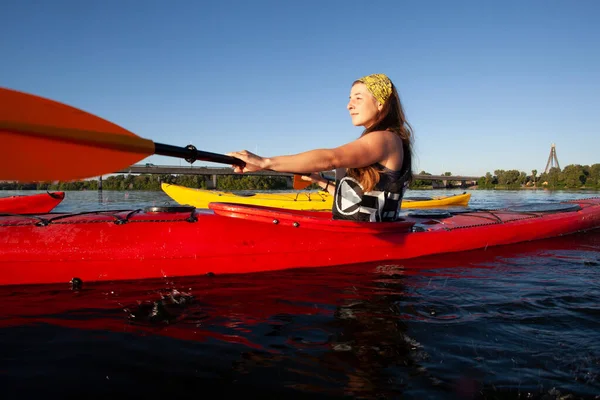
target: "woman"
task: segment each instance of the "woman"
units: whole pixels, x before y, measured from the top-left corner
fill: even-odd
[[[396,220],[404,192],[412,178],[412,130],[405,117],[396,88],[385,74],[374,74],[357,79],[352,85],[348,107],[353,125],[366,128],[358,139],[333,149],[318,149],[292,155],[263,158],[245,150],[238,152],[232,152],[227,155],[243,160],[246,164],[244,169],[234,165],[234,171],[240,173],[267,170],[309,175],[309,179],[334,195],[334,203],[332,209],[334,219],[340,219],[375,222]],[[329,182],[315,172],[332,170],[336,170],[335,183]]]

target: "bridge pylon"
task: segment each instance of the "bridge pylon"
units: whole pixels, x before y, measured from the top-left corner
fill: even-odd
[[[558,160],[556,153],[556,147],[554,143],[552,143],[550,152],[545,169],[544,173],[548,173],[550,169],[555,167],[559,169],[560,171],[560,168]]]

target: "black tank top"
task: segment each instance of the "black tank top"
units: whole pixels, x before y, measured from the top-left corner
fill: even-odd
[[[380,173],[380,180],[371,192],[365,192],[361,184],[355,179],[346,175],[346,169],[336,169],[336,188],[332,210],[333,219],[376,222],[389,221],[395,221],[398,217],[401,201],[408,184],[410,169],[403,166],[400,171],[393,171],[377,163],[373,165]]]

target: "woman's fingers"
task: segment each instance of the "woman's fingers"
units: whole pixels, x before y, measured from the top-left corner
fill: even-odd
[[[234,157],[244,161],[244,163],[248,164],[248,160],[245,151],[236,151],[232,152],[226,153],[227,156]],[[243,173],[244,171],[244,167],[241,167],[237,165],[232,165],[233,171],[236,173]]]
[[[231,152],[225,154],[228,156],[237,158],[242,159],[241,152],[233,151],[235,152]]]
[[[301,179],[304,180],[308,181],[317,182],[317,183],[321,181],[320,176],[318,173],[312,173],[309,175],[301,175]]]
[[[241,167],[234,168],[234,171],[240,173],[258,171],[263,169],[261,166],[263,161],[262,157],[256,155],[246,150],[237,151],[226,153],[226,155],[237,158],[241,160],[246,164],[245,167]]]

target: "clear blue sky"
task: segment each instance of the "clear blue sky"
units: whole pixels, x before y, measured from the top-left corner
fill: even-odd
[[[346,107],[351,81],[370,73],[385,73],[397,84],[409,121],[415,129],[416,172],[484,175],[497,169],[544,170],[551,143],[556,143],[560,165],[600,163],[600,1],[511,0],[495,1],[227,1],[170,1],[110,0],[98,1],[4,1],[0,29],[0,85],[58,100],[101,116],[155,142],[184,146],[190,143],[203,150],[219,153],[244,149],[270,156],[341,145],[359,136],[362,129],[352,126]],[[188,165],[177,159],[153,156],[143,161],[158,164]]]

